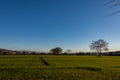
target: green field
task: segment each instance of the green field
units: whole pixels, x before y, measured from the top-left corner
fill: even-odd
[[[65,55],[54,56],[52,55],[15,55],[1,55],[0,58],[0,80],[120,80],[120,56],[105,56],[101,57],[93,56],[83,56]],[[46,62],[47,62],[48,65],[45,64],[40,58],[40,57]]]

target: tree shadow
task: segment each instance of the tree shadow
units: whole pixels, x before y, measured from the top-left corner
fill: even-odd
[[[41,61],[45,66],[49,66],[50,64],[41,57],[39,57]]]
[[[102,68],[90,67],[76,67],[76,69],[83,69],[91,71],[99,71],[104,70]]]
[[[47,70],[45,69],[50,70],[60,69],[58,70],[63,69],[76,69],[74,70],[78,69],[80,70],[81,69],[82,69],[90,71],[99,71],[104,70],[102,68],[90,67],[55,67],[49,68],[45,67],[47,68],[40,68],[43,69]]]
[[[114,68],[120,68],[120,66],[114,66]]]
[[[64,69],[69,70],[69,69],[78,70],[82,70],[95,71],[99,71],[104,70],[102,68],[90,67],[45,67],[41,68],[36,68],[37,70],[41,69],[39,70],[59,70],[63,69],[64,71]],[[25,70],[27,69],[26,68],[4,68],[2,68],[4,69],[0,68],[0,72],[5,71],[17,71],[19,69],[19,71],[26,69]],[[27,68],[28,69],[32,69],[31,68]],[[120,66],[118,66],[119,67],[120,69]],[[34,67],[34,69],[35,69],[35,68]]]

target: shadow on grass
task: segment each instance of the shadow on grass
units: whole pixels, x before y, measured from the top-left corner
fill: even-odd
[[[89,67],[76,67],[76,69],[83,69],[91,71],[99,71],[104,69],[101,68]]]
[[[47,66],[51,65],[41,57],[39,57],[41,62],[46,66]]]
[[[120,66],[114,66],[114,68],[120,68]]]
[[[95,71],[99,71],[104,70],[102,68],[90,67],[45,67],[47,68],[43,67],[43,68],[6,68],[0,69],[0,72],[5,71],[12,72],[16,71],[20,72],[28,70],[29,72],[29,69],[32,70],[59,70],[64,69],[62,70],[67,69],[69,69],[67,70],[72,69],[78,70],[76,69],[82,70]]]
[[[55,67],[51,68],[38,68],[40,69],[44,69],[47,70],[45,69],[50,70],[60,69],[58,70],[63,69],[80,69],[78,70],[83,69],[81,70],[85,69],[83,70],[94,71],[99,71],[104,70],[102,68],[90,67]]]

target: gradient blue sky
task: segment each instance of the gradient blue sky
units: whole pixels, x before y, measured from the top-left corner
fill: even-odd
[[[119,46],[120,40],[120,14],[117,14],[113,16],[109,17],[105,17],[103,16],[107,15],[113,11],[117,10],[115,9],[109,9],[108,6],[103,6],[103,2],[100,0],[0,0],[0,46],[1,48],[14,49],[28,49],[36,50],[38,49],[42,51],[49,51],[49,49],[56,47],[61,47],[65,50],[70,49],[74,51],[90,51],[89,46],[92,41],[93,40],[102,39],[106,40],[109,44],[110,51],[111,50],[120,50],[120,44]]]

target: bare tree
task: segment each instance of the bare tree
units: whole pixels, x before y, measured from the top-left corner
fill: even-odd
[[[102,56],[102,51],[107,51],[108,49],[108,43],[102,39],[100,39],[96,41],[92,41],[91,45],[89,46],[91,50],[96,50],[97,51],[97,55],[100,56]]]
[[[120,6],[120,0],[102,0],[104,1],[104,5],[107,6],[109,6],[109,8],[113,8],[118,7]],[[110,16],[114,15],[118,13],[120,13],[120,10],[117,10],[115,11],[108,16]]]

